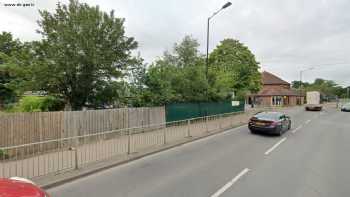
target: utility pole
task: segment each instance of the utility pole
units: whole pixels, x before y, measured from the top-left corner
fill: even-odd
[[[228,2],[222,6],[218,11],[214,12],[214,14],[212,16],[208,17],[207,22],[207,37],[206,54],[206,69],[205,73],[206,79],[208,83],[209,86],[208,78],[208,74],[209,60],[209,48],[210,32],[210,20],[216,15],[223,10],[227,8],[233,4],[230,2]],[[206,91],[207,100],[209,99],[208,96],[208,87]]]
[[[299,87],[299,95],[300,99],[299,97],[300,101],[300,105],[301,105],[305,102],[301,99],[303,98],[302,95],[302,87],[303,89],[302,80],[302,76],[303,72],[307,71],[312,70],[315,68],[313,67],[307,69],[301,70],[300,71],[300,79],[299,84],[300,82]]]
[[[300,105],[302,105],[303,104],[302,99],[302,72],[304,71],[300,71],[300,75],[299,88],[299,95]]]

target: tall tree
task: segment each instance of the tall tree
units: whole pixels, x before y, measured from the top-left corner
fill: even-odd
[[[227,93],[231,92],[235,92],[239,94],[242,94],[247,91],[256,92],[260,89],[261,85],[261,76],[259,72],[259,64],[256,60],[254,54],[244,45],[237,40],[231,39],[225,39],[218,45],[210,55],[209,60],[210,64],[209,73],[209,83],[211,88],[210,90],[211,96],[228,97]]]
[[[21,44],[19,40],[18,39],[14,39],[11,33],[9,32],[2,32],[0,35],[0,52],[9,56],[15,51],[19,50],[21,48]],[[2,60],[3,59],[0,59],[0,64]]]
[[[317,91],[321,92],[324,96],[329,97],[334,97],[336,96],[340,98],[345,98],[347,93],[347,88],[343,87],[339,85],[334,81],[332,80],[328,80],[320,78],[316,78],[313,83],[306,82],[302,82],[302,89],[306,91]],[[292,87],[296,89],[299,89],[300,87],[300,81],[292,81]]]
[[[28,85],[30,80],[30,60],[32,59],[30,53],[30,43],[21,43],[18,39],[14,39],[11,33],[5,32],[0,33],[0,106],[3,106],[3,104],[13,102],[17,99],[15,98],[22,93]]]
[[[199,45],[198,41],[187,35],[180,43],[176,44],[171,52],[165,52],[162,58],[153,63],[148,70],[145,83],[148,88],[149,94],[146,95],[156,104],[159,105],[175,102],[185,102],[206,101],[205,92],[207,85],[204,73],[204,60],[198,49]]]
[[[43,40],[37,47],[37,53],[38,61],[36,65],[36,80],[40,88],[52,94],[56,94],[61,95],[74,110],[79,109],[87,103],[91,102],[88,98],[104,87],[105,83],[110,84],[117,79],[123,77],[124,71],[139,61],[131,55],[132,50],[137,48],[137,42],[131,37],[125,36],[124,19],[115,17],[114,12],[106,13],[101,11],[98,6],[92,7],[84,3],[80,3],[76,0],[70,0],[68,5],[64,5],[58,4],[54,14],[47,11],[40,11],[41,19],[39,22],[41,28],[38,32],[43,35]]]

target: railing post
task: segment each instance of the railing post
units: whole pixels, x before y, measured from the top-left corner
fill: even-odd
[[[74,148],[75,162],[75,169],[77,170],[79,168],[78,159],[78,151],[77,147]]]
[[[163,133],[163,140],[164,146],[167,142],[166,141],[166,136],[167,126],[165,123],[165,127]]]
[[[128,145],[127,154],[130,154],[131,152],[131,131],[132,130],[128,129]]]
[[[192,137],[190,131],[190,125],[191,121],[189,120],[187,120],[187,137]]]
[[[234,114],[230,114],[230,119],[231,127],[233,127],[233,124]]]
[[[219,129],[222,130],[222,125],[223,119],[222,121],[223,117],[222,119],[223,115],[221,113],[219,116]]]
[[[78,158],[78,151],[77,147],[71,147],[70,146],[69,151],[74,151],[74,169],[77,170],[79,169]]]
[[[207,132],[208,133],[209,132],[208,123],[208,116],[205,117],[206,133]]]

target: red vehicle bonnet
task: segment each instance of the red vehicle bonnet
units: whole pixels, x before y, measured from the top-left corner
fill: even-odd
[[[0,197],[45,197],[45,192],[36,186],[29,183],[27,183],[20,181],[5,179],[0,179]]]

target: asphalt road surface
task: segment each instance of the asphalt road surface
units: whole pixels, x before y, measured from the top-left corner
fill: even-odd
[[[343,197],[350,196],[350,113],[343,113],[329,107],[322,112],[306,112],[301,108],[295,108],[287,112],[293,119],[292,130],[280,137],[275,136],[251,135],[246,125],[220,134],[151,156],[80,179],[52,189],[48,191],[53,197],[165,197],[248,197],[331,197]]]

